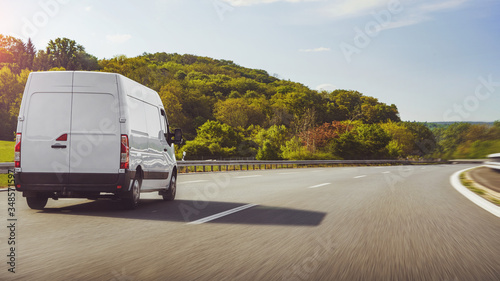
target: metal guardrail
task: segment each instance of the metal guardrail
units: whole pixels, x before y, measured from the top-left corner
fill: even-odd
[[[192,172],[200,170],[200,172],[214,171],[214,167],[217,167],[216,171],[245,170],[252,168],[253,169],[262,169],[285,168],[307,166],[345,165],[400,165],[423,164],[450,163],[447,161],[438,161],[428,160],[420,161],[398,160],[298,160],[296,161],[290,160],[210,160],[198,160],[194,161],[179,161],[177,162],[180,172]],[[0,174],[5,174],[10,170],[14,169],[14,165],[13,161],[8,163],[0,163]],[[201,166],[201,170],[197,168]]]
[[[14,162],[9,162],[5,163],[0,163],[0,174],[5,174],[9,172],[7,171],[14,169]]]
[[[211,160],[204,161],[178,161],[179,172],[183,173],[194,172],[198,172],[198,167],[201,167],[200,172],[214,171],[214,167],[217,167],[217,171],[245,170],[256,169],[262,169],[285,168],[307,166],[317,166],[340,165],[401,165],[422,164],[426,164],[430,163],[434,164],[441,163],[450,163],[447,161],[420,161],[398,160],[295,160],[297,161],[289,160],[231,160],[227,161]]]
[[[449,163],[454,164],[483,164],[488,159],[452,159],[454,160],[449,160]]]
[[[484,166],[485,166],[492,169],[499,170],[500,170],[500,153],[495,153],[497,154],[492,154],[488,155],[489,161],[484,162]]]

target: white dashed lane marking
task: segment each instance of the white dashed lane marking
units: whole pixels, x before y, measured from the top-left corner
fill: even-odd
[[[214,220],[231,214],[247,209],[258,205],[256,204],[249,204],[245,205],[235,208],[210,216],[194,221],[187,223],[188,224],[200,224]]]
[[[330,183],[324,183],[320,184],[308,187],[309,188],[316,188],[328,185],[332,184]]]

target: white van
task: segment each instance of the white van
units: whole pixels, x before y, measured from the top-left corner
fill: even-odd
[[[22,192],[30,208],[43,210],[49,198],[85,198],[94,199],[107,197],[121,200],[125,208],[132,209],[137,207],[141,192],[159,191],[164,200],[173,200],[176,192],[177,167],[173,144],[179,144],[182,140],[182,134],[180,129],[170,132],[166,113],[159,95],[154,91],[119,74],[96,72],[63,71],[61,72],[34,72],[29,76],[22,100],[18,121],[15,151],[15,179],[16,189]]]

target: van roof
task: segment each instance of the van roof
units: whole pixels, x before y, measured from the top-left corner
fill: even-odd
[[[40,72],[32,72],[30,75],[33,82],[40,79],[46,80],[47,76],[56,77],[58,76],[62,78],[50,79],[52,82],[58,81],[59,85],[49,85],[58,87],[63,86],[70,87],[71,82],[68,79],[68,74],[73,74],[73,83],[78,80],[78,85],[73,84],[73,87],[82,87],[90,90],[90,88],[99,89],[100,87],[91,82],[96,80],[102,82],[102,87],[106,87],[104,84],[111,87],[111,84],[118,84],[119,89],[127,95],[157,106],[163,107],[162,102],[157,93],[153,90],[118,73],[84,71],[44,71]],[[87,78],[89,79],[83,79],[83,77]],[[80,79],[74,79],[76,78],[82,78]]]

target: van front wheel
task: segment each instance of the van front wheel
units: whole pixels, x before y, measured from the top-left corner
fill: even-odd
[[[122,198],[122,204],[125,209],[130,209],[128,210],[136,209],[139,203],[141,185],[142,181],[140,177],[135,177],[132,181],[130,189]]]
[[[43,210],[46,205],[48,201],[48,197],[26,197],[28,206],[32,209],[39,210]]]

